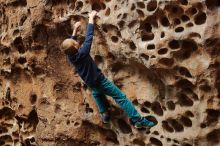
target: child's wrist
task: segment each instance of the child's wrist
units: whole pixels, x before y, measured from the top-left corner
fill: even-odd
[[[89,23],[94,23],[94,18],[92,17],[89,18]]]

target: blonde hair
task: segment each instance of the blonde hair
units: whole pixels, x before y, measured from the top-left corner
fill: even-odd
[[[61,51],[68,55],[73,54],[75,54],[77,51],[77,44],[78,44],[75,40],[71,39],[65,39],[62,43],[61,47]]]

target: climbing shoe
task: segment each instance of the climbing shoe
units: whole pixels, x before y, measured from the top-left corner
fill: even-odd
[[[156,125],[157,124],[153,122],[146,119],[146,118],[143,117],[141,118],[137,121],[134,123],[135,128],[150,128]]]

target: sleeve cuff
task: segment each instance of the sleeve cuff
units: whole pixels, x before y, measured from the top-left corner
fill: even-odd
[[[94,27],[94,24],[90,23],[88,23],[88,27]]]

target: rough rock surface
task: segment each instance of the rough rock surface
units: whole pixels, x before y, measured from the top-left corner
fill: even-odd
[[[149,146],[153,145],[160,146],[215,146],[220,145],[220,28],[220,0],[178,0],[174,1],[154,0],[30,0],[0,0],[0,124],[0,145],[14,145],[65,146],[109,146],[113,145],[130,146]],[[99,10],[99,17],[96,24],[94,41],[92,47],[92,55],[105,75],[123,90],[142,115],[156,121],[157,125],[149,131],[145,129],[138,130],[133,128],[125,114],[112,102],[113,119],[111,125],[102,125],[97,109],[89,91],[75,72],[59,49],[61,41],[70,35],[72,24],[79,19],[84,23],[80,31],[81,36],[84,36],[87,19],[87,14],[92,9]]]

